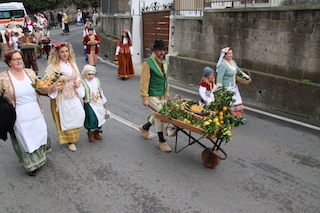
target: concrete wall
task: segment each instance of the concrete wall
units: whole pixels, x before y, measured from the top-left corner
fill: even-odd
[[[251,70],[249,70],[253,80],[250,84],[245,86],[239,84],[240,92],[245,103],[246,101],[262,107],[267,107],[279,111],[288,113],[307,119],[316,125],[320,126],[320,84],[304,83],[292,79],[274,75]],[[169,75],[176,80],[185,84],[198,85],[201,77],[203,68],[207,66],[215,67],[216,63],[192,58],[173,56],[169,56]]]
[[[106,33],[112,36],[116,37],[120,37],[122,34],[122,30],[125,29],[129,29],[131,33],[132,31],[132,17],[129,15],[119,15],[115,16],[111,15],[102,15],[104,14],[100,15],[101,25],[102,30]]]
[[[170,51],[182,53],[194,58],[210,61],[217,61],[219,57],[219,50],[226,46],[231,46],[234,50],[234,57],[239,66],[250,69],[300,80],[307,79],[320,84],[320,5],[315,5],[306,7],[287,7],[265,8],[248,8],[216,10],[209,9],[204,11],[203,17],[195,18],[171,16],[171,18],[174,29],[174,36],[172,36]]]

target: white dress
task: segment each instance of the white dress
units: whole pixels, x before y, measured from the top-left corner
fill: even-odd
[[[24,71],[24,80],[20,81],[18,80],[9,72],[10,77],[12,81],[14,87],[16,99],[16,120],[14,130],[18,140],[21,144],[25,151],[25,152],[32,153],[43,145],[47,144],[47,136],[48,138],[47,126],[44,117],[37,100],[37,95],[35,89],[31,86],[32,82],[28,76]]]

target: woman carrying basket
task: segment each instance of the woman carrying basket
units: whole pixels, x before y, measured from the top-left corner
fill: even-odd
[[[244,117],[244,107],[242,104],[242,99],[240,94],[239,89],[236,83],[236,75],[240,75],[247,79],[250,79],[250,76],[248,75],[239,68],[236,63],[233,59],[233,52],[231,48],[230,47],[226,47],[222,49],[220,53],[220,57],[217,64],[217,85],[218,87],[223,85],[224,86],[229,90],[234,92],[235,93],[233,97],[235,101],[231,107],[230,105],[230,112],[234,115],[239,117]],[[246,120],[247,119],[243,118],[242,120],[243,124]]]

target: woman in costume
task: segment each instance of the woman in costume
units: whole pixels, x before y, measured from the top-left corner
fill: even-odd
[[[220,53],[220,57],[217,64],[217,85],[218,87],[222,85],[224,86],[229,90],[234,92],[235,93],[233,97],[235,101],[231,107],[230,105],[230,112],[234,115],[240,117],[244,117],[244,107],[242,103],[242,99],[240,94],[239,89],[236,83],[236,75],[239,74],[243,76],[248,79],[250,78],[249,76],[238,67],[236,63],[233,59],[233,52],[231,48],[227,47],[222,49]],[[245,122],[245,119],[243,119],[243,122]]]
[[[116,48],[116,52],[115,54],[118,58],[118,65],[119,63],[118,72],[118,76],[123,80],[125,80],[129,78],[134,76],[134,70],[132,62],[133,47],[132,46],[131,33],[126,29],[124,29],[122,33],[122,37],[118,39],[118,43]]]
[[[10,134],[13,147],[19,159],[20,163],[31,177],[36,175],[36,170],[45,164],[47,160],[46,154],[51,150],[50,143],[48,136],[47,126],[44,118],[42,105],[38,93],[32,86],[37,78],[36,74],[33,70],[24,68],[24,64],[20,50],[11,50],[6,53],[5,57],[5,61],[9,68],[7,71],[0,73],[0,96],[5,96],[14,107],[16,112],[16,121],[13,130]]]
[[[51,105],[51,110],[56,127],[60,144],[68,144],[69,151],[76,151],[75,143],[79,140],[81,129],[83,125],[85,117],[85,113],[81,101],[83,97],[79,97],[78,92],[81,88],[81,77],[75,61],[75,55],[71,44],[64,42],[59,42],[54,44],[50,53],[48,61],[48,65],[46,69],[44,78],[47,78],[51,76],[60,76],[59,80],[53,84],[48,94],[51,99],[50,103]]]

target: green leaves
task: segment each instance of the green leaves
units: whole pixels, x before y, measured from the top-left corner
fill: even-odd
[[[28,14],[35,13],[41,11],[48,11],[48,10],[60,8],[71,5],[75,5],[78,8],[87,8],[91,6],[94,7],[99,7],[100,5],[100,0],[94,0],[90,1],[84,0],[45,0],[47,1],[39,0],[22,0],[26,9],[28,13]]]

